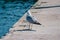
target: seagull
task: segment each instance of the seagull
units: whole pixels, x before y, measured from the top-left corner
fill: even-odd
[[[27,21],[32,24],[41,25],[37,20],[37,19],[32,16],[30,10],[27,12],[26,19]]]

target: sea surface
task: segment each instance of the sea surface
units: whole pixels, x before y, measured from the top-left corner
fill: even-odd
[[[22,17],[25,13],[26,12],[31,8],[34,3],[36,3],[37,0],[27,0],[29,1],[25,0],[0,0],[0,39],[1,37],[6,35],[7,32],[8,34],[10,27],[11,29],[13,25]]]

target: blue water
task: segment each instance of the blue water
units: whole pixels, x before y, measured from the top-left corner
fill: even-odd
[[[2,0],[1,2],[0,0],[0,39],[1,37],[6,35],[6,33],[8,33],[10,28],[12,28],[15,23],[22,17],[25,13],[26,12],[32,7],[34,3],[36,3],[37,0],[24,0],[26,1],[22,0],[17,0],[11,1],[13,0],[9,1],[11,0],[8,1],[6,0]]]

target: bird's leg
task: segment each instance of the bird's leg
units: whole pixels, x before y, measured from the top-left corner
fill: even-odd
[[[32,30],[32,27],[30,23],[29,24],[29,29]]]
[[[30,28],[32,31],[32,24],[30,24]]]
[[[30,30],[30,22],[28,25],[28,29]]]

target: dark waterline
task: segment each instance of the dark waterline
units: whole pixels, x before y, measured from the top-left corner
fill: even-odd
[[[36,7],[32,9],[41,9],[52,8],[60,7],[60,5],[54,5],[56,6],[52,6],[40,7]]]

